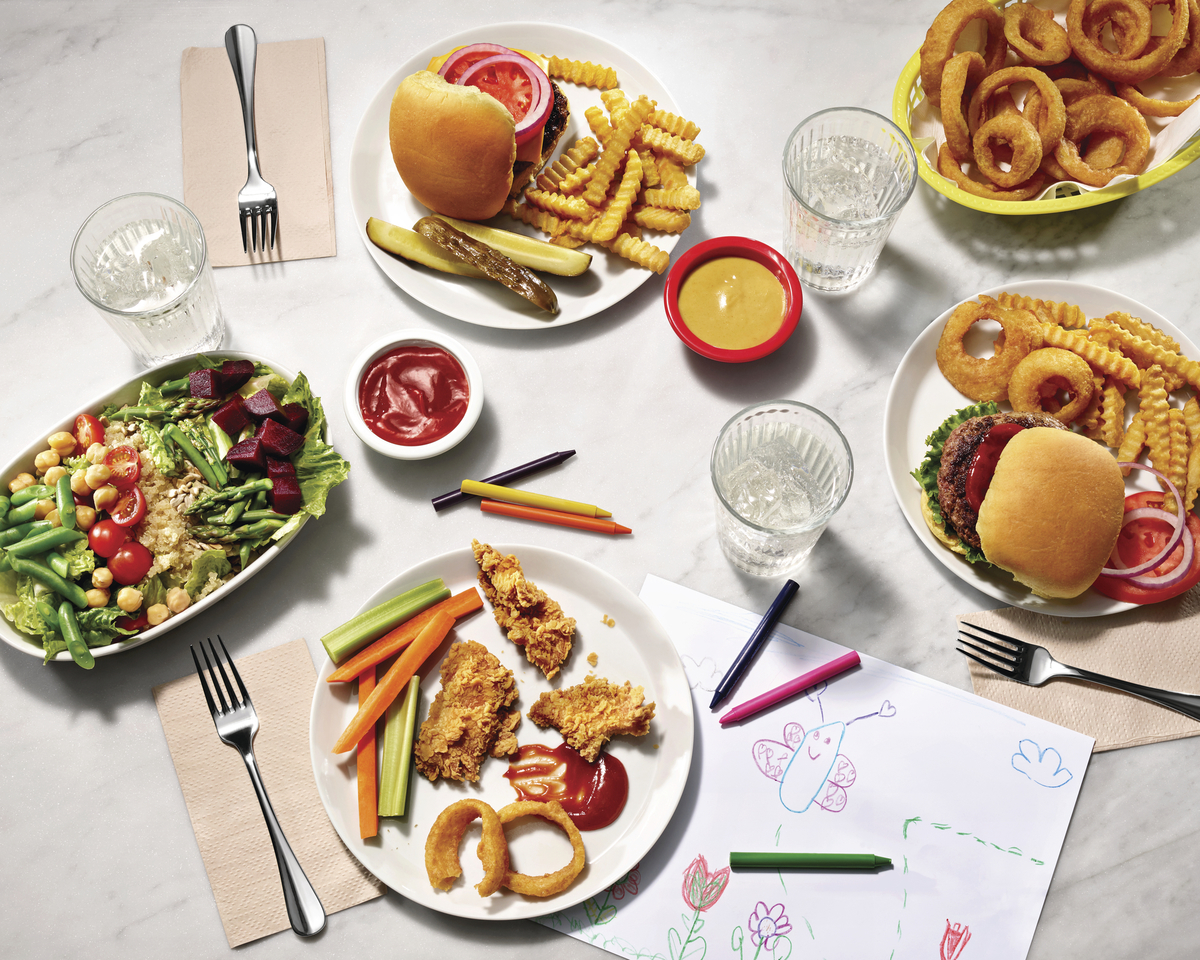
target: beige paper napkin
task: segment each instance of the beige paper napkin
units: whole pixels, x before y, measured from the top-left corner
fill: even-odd
[[[1060,661],[1101,674],[1169,690],[1200,694],[1200,592],[1194,590],[1174,599],[1103,618],[1059,618],[1013,608],[959,615],[957,621],[970,623],[1041,645]],[[1037,688],[1005,679],[970,660],[968,664],[975,694],[1094,737],[1096,752],[1199,735],[1200,724],[1176,712],[1114,690],[1075,681],[1054,681]]]
[[[244,128],[234,75],[225,48],[187,48],[183,54],[181,72],[184,202],[200,219],[208,244],[211,263],[215,267],[336,256],[330,138],[324,40],[319,38],[258,45],[255,87],[255,116],[261,176],[277,190],[279,211],[278,239],[273,250],[244,253],[236,197],[247,176]]]
[[[219,740],[197,676],[193,674],[153,688],[154,698],[230,948],[290,928],[280,879],[265,821],[240,753]],[[316,789],[309,754],[309,714],[316,675],[305,641],[299,640],[235,661],[259,716],[260,728],[254,743],[262,778],[283,831],[326,910],[330,914],[379,896],[384,889],[345,848],[330,822]]]

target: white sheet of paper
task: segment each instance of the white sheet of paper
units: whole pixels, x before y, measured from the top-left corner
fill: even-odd
[[[818,956],[831,960],[875,957],[960,959],[1027,956],[1091,752],[1093,739],[864,655],[860,667],[726,729],[717,720],[727,709],[847,652],[847,648],[781,625],[737,688],[716,711],[707,709],[713,690],[761,616],[649,575],[640,593],[676,643],[696,699],[697,743],[692,772],[676,815],[660,841],[630,874],[603,894],[539,922],[624,957],[700,960],[706,955],[752,960]],[[892,859],[894,867],[871,871],[728,870],[730,851],[873,853]]]

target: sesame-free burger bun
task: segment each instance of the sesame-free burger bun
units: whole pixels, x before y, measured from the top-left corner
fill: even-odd
[[[1080,434],[1038,427],[1019,431],[1005,446],[979,511],[976,530],[988,561],[1004,569],[1040,597],[1073,598],[1089,588],[1109,559],[1122,525],[1125,493],[1124,479],[1115,459],[1105,448]]]
[[[408,190],[417,200],[435,212],[465,220],[484,220],[496,215],[507,200],[513,179],[513,165],[516,157],[515,122],[506,108],[497,100],[475,87],[448,83],[436,73],[422,70],[402,80],[394,95],[390,113],[389,132],[392,155],[398,171]]]

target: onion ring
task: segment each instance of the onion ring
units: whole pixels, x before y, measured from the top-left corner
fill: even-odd
[[[1041,141],[1036,128],[1020,114],[1009,114],[996,115],[981,125],[973,138],[974,157],[977,168],[995,184],[1003,188],[1012,188],[1024,182],[1038,170],[1042,157]],[[999,140],[1009,145],[1012,150],[1010,168],[1007,172],[1000,168],[994,156],[992,140]]]
[[[970,51],[954,55],[946,65],[941,78],[941,117],[947,143],[955,157],[963,162],[972,159],[971,139],[964,110],[966,89],[977,85],[984,77],[986,70],[983,58],[977,52]]]
[[[1009,378],[1014,368],[1032,351],[1042,346],[1041,326],[1033,312],[1019,308],[1004,308],[991,298],[985,297],[979,302],[967,301],[956,308],[947,321],[936,349],[936,357],[939,368],[948,381],[964,395],[975,401],[1007,400]],[[971,327],[981,319],[992,319],[1001,325],[1001,334],[996,338],[994,355],[987,359],[972,357],[965,349],[964,338]]]
[[[1144,53],[1152,35],[1152,24],[1150,8],[1139,0],[1091,0],[1084,14],[1083,28],[1090,41],[1099,47],[1103,46],[1102,37],[1105,26],[1109,26],[1116,48],[1115,57],[1122,60],[1134,59]]]
[[[1005,190],[990,183],[982,183],[972,179],[963,172],[959,161],[955,159],[947,144],[943,143],[938,152],[938,170],[940,174],[953,182],[960,189],[973,195],[989,199],[1005,201],[1023,201],[1037,195],[1045,185],[1045,176],[1039,171],[1023,184],[1010,190]]]
[[[466,828],[476,818],[482,819],[482,837],[476,852],[484,864],[485,877],[475,888],[481,897],[489,896],[497,891],[503,882],[509,867],[508,850],[501,819],[490,805],[478,799],[468,798],[452,803],[440,813],[429,832],[425,848],[425,863],[430,884],[438,889],[449,890],[462,871],[458,848]]]
[[[1028,3],[1019,2],[1004,9],[1004,31],[1008,44],[1026,63],[1038,66],[1050,66],[1068,59],[1072,53],[1066,30],[1055,21],[1051,11],[1039,9]]]
[[[1194,103],[1200,100],[1200,94],[1187,100],[1170,101],[1148,97],[1135,86],[1119,82],[1115,86],[1117,95],[1132,104],[1143,116],[1166,117],[1174,117],[1178,116]]]
[[[1095,96],[1075,102],[1067,109],[1068,121],[1066,132],[1054,153],[1055,159],[1070,175],[1072,179],[1092,186],[1103,187],[1118,175],[1138,175],[1144,170],[1149,151],[1150,135],[1146,122],[1137,109],[1121,98],[1112,96]],[[1080,155],[1079,145],[1094,133],[1119,134],[1124,141],[1125,149],[1120,162],[1099,168],[1092,166]]]
[[[1095,381],[1091,368],[1083,358],[1065,349],[1052,347],[1034,350],[1019,362],[1013,370],[1008,382],[1008,398],[1015,412],[1050,412],[1063,423],[1070,423],[1088,408],[1095,392]],[[1047,410],[1047,398],[1055,396],[1060,388],[1065,388],[1071,398],[1066,405],[1055,411]]]
[[[1123,59],[1092,39],[1083,25],[1089,0],[1070,0],[1067,13],[1067,32],[1077,59],[1093,71],[1110,79],[1135,84],[1159,73],[1173,58],[1188,40],[1189,4],[1186,0],[1161,0],[1174,3],[1171,27],[1162,41],[1151,51],[1133,59]],[[1117,0],[1096,0],[1109,4],[1115,4]],[[1130,9],[1141,1],[1131,0]]]
[[[504,807],[497,813],[500,823],[506,824],[519,817],[530,815],[539,817],[561,827],[567,835],[573,848],[572,860],[564,867],[555,872],[539,876],[532,876],[515,872],[510,869],[506,870],[502,884],[517,893],[530,896],[548,897],[562,892],[572,884],[585,865],[585,849],[579,830],[558,802],[517,801]]]
[[[996,92],[1018,82],[1030,80],[1040,92],[1046,111],[1043,122],[1036,126],[1041,140],[1043,154],[1052,152],[1063,137],[1066,123],[1066,111],[1061,92],[1050,78],[1037,68],[1016,66],[1002,69],[989,74],[976,88],[972,95],[968,108],[968,126],[973,135],[990,116],[986,111],[988,101]]]
[[[986,27],[986,38],[983,56],[988,73],[1001,68],[1007,54],[1007,45],[1004,34],[1004,16],[987,0],[953,0],[937,15],[929,29],[920,50],[920,78],[925,96],[932,106],[940,106],[940,92],[943,70],[954,54],[958,39],[968,24],[977,19],[984,20]]]
[[[1158,76],[1172,78],[1186,76],[1200,69],[1200,4],[1195,0],[1188,0],[1189,12],[1187,40],[1175,55],[1160,72]],[[1160,38],[1151,36],[1148,46],[1153,49],[1161,42]]]

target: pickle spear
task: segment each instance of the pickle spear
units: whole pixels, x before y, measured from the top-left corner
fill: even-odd
[[[554,314],[559,310],[557,298],[553,291],[534,273],[488,245],[465,234],[438,217],[424,217],[416,223],[415,229],[418,234],[436,243],[457,258],[479,269],[488,277],[501,283],[547,312]]]
[[[492,247],[522,265],[534,270],[564,276],[576,276],[586,272],[592,259],[590,254],[574,249],[558,246],[540,239],[478,223],[458,220],[439,214],[438,217],[463,233]]]
[[[442,272],[474,278],[484,278],[483,273],[461,259],[451,255],[443,247],[408,229],[371,217],[366,224],[366,232],[369,239],[383,250]]]

